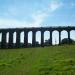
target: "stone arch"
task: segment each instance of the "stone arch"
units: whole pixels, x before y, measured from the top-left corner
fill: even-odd
[[[6,43],[9,43],[9,32],[7,32],[6,35]]]
[[[68,34],[67,30],[62,30],[61,33],[61,40],[65,38],[68,38]]]
[[[46,30],[48,31],[44,31],[44,45],[49,45],[50,37],[50,31]]]
[[[29,31],[28,34],[28,46],[32,46],[32,31]]]
[[[54,30],[52,33],[52,45],[58,45],[59,43],[59,31],[58,30]]]
[[[71,30],[70,33],[70,38],[74,40],[75,42],[75,30]]]
[[[36,31],[36,41],[38,45],[41,44],[41,31]]]

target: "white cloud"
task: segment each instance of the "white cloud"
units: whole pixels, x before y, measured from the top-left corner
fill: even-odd
[[[32,24],[38,26],[39,25],[40,27],[43,21],[44,21],[48,14],[45,12],[40,12],[42,13],[33,14],[32,16],[33,20]]]
[[[52,13],[54,11],[61,7],[63,3],[57,1],[53,1],[49,4],[49,8]]]
[[[9,28],[22,27],[40,27],[43,21],[44,21],[48,14],[46,10],[45,11],[44,13],[43,10],[38,10],[40,11],[37,11],[31,15],[32,21],[31,22],[27,21],[21,21],[23,20],[20,21],[16,19],[11,19],[7,18],[9,19],[4,18],[0,18],[0,28],[5,28],[9,27]],[[12,14],[11,11],[10,14]],[[14,14],[14,13],[13,12],[13,14]]]
[[[20,21],[16,19],[8,19],[10,18],[7,19],[3,18],[2,20],[0,17],[0,28],[6,28],[7,27],[11,28],[14,27],[12,28],[19,27],[40,27],[48,15],[50,15],[51,12],[53,12],[61,6],[61,3],[57,1],[52,1],[49,5],[48,7],[44,8],[41,10],[40,9],[36,11],[34,11],[36,12],[31,15],[32,21],[31,22],[27,21],[28,22],[24,21]],[[13,6],[13,9],[11,6],[10,8],[9,6],[8,11],[6,14],[8,17],[8,15],[15,16],[18,14],[17,11],[16,7],[15,10]]]
[[[39,24],[39,26],[43,23],[46,18],[47,17],[51,14],[50,13],[54,12],[56,10],[61,7],[62,3],[55,1],[52,2],[48,5],[50,6],[41,10],[37,11],[38,12],[32,15],[33,21],[32,25],[33,23],[34,27],[35,25],[38,26]]]
[[[17,28],[18,27],[18,28],[21,27],[22,28],[22,27],[39,27],[40,26],[39,24],[36,24],[36,22],[39,23],[39,22],[36,21],[32,23],[28,23],[29,22],[19,21],[19,20],[14,20],[14,19],[0,19],[0,28]],[[36,24],[36,25],[35,24]]]

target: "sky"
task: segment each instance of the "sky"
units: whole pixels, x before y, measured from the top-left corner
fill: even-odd
[[[0,28],[16,28],[31,27],[40,27],[55,26],[75,26],[75,20],[74,22],[75,18],[75,0],[0,0]],[[72,36],[74,33],[73,31]],[[63,35],[65,33],[64,31]],[[74,35],[73,37],[75,37]],[[47,33],[46,34],[47,36]],[[57,38],[57,35],[56,36]]]

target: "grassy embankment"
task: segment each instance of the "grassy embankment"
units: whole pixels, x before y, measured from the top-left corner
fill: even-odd
[[[9,49],[3,50],[5,49],[0,49],[0,75],[75,75],[75,45],[67,45],[63,46],[55,46],[40,48],[27,48],[23,49],[25,48],[21,49]]]

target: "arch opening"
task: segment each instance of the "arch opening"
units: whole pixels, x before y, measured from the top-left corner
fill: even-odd
[[[64,31],[61,31],[61,40],[64,40],[62,39],[68,38],[68,32],[66,30],[62,30]]]
[[[29,31],[28,34],[28,46],[31,47],[32,45],[32,31]]]
[[[36,46],[40,46],[41,42],[41,31],[37,31],[36,34]]]
[[[74,45],[75,43],[75,30],[71,30],[70,33],[70,38],[73,42]]]
[[[9,41],[9,32],[7,32],[6,35],[6,47],[8,47]]]
[[[59,43],[59,31],[55,30],[52,32],[52,45],[58,45]]]
[[[16,46],[16,32],[14,32],[13,35],[13,46]]]
[[[68,34],[67,30],[63,30],[62,32],[61,30],[61,44],[69,44]]]
[[[44,45],[49,45],[50,37],[50,32],[49,31],[45,31],[44,34]]]

